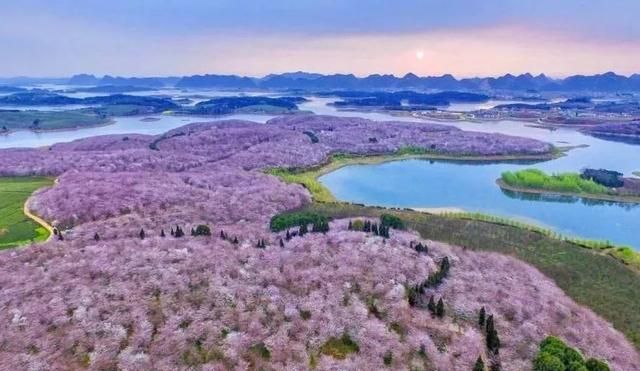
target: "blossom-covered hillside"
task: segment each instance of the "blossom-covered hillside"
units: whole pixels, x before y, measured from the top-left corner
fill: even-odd
[[[580,307],[537,270],[510,257],[466,250],[423,239],[411,231],[391,229],[388,234],[357,231],[349,227],[354,220],[335,220],[314,233],[286,237],[291,231],[270,232],[269,219],[279,212],[298,208],[312,201],[302,186],[286,184],[260,171],[271,166],[299,167],[321,164],[332,152],[387,153],[409,146],[438,153],[460,155],[544,155],[552,147],[534,140],[490,134],[471,133],[443,125],[372,122],[368,120],[314,116],[276,118],[265,125],[239,121],[192,124],[155,137],[140,135],[96,137],[43,149],[1,150],[0,174],[57,174],[55,186],[37,192],[30,202],[31,209],[59,228],[61,237],[40,245],[0,253],[0,369],[180,370],[184,369],[347,370],[379,369],[418,370],[471,370],[478,357],[505,370],[530,369],[540,341],[549,335],[557,336],[590,356],[606,360],[616,370],[639,370],[640,356],[624,337],[590,310]],[[491,317],[491,327],[478,324],[481,308]]]
[[[214,164],[222,164],[238,169],[254,169],[272,166],[310,166],[322,162],[332,153],[376,154],[393,152],[406,147],[415,147],[438,154],[481,156],[520,155],[543,156],[549,154],[552,149],[551,145],[536,140],[499,134],[470,132],[444,125],[397,122],[378,122],[356,118],[344,118],[325,116],[302,115],[271,119],[266,125],[234,120],[212,123],[196,123],[172,130],[160,136],[128,135],[100,136],[52,146],[46,149],[10,149],[1,151],[3,162],[0,167],[0,175],[59,175],[68,170],[113,172],[118,171],[168,171],[173,172],[204,168]]]
[[[640,359],[634,349],[604,321],[570,301],[554,284],[527,265],[499,255],[470,252],[423,240],[409,232],[393,231],[389,239],[346,229],[346,221],[336,221],[327,234],[315,233],[290,239],[282,249],[278,243],[281,236],[269,235],[266,249],[255,249],[253,240],[242,240],[236,245],[217,236],[176,239],[170,237],[126,238],[99,242],[78,240],[52,243],[0,255],[3,269],[15,273],[1,276],[2,295],[0,366],[4,369],[70,369],[88,366],[92,369],[154,369],[169,370],[205,365],[209,369],[264,367],[268,369],[307,369],[313,363],[317,369],[383,369],[385,354],[391,354],[392,369],[470,370],[479,354],[488,360],[483,331],[477,324],[479,309],[484,306],[495,317],[502,344],[499,356],[504,370],[526,370],[536,353],[538,342],[550,333],[560,336],[589,354],[607,359],[616,370],[634,370]],[[441,319],[426,310],[408,305],[404,285],[422,280],[437,269],[437,263],[446,256],[453,262],[449,277],[435,290],[427,289],[423,296],[443,297],[445,314]],[[359,350],[341,360],[324,351],[327,340],[346,334],[357,344]],[[418,241],[429,246],[429,254],[418,253],[409,246]]]

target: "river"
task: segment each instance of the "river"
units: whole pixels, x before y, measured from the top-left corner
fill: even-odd
[[[615,169],[628,175],[640,169],[640,146],[631,144],[602,140],[568,129],[552,130],[532,127],[527,123],[515,121],[481,122],[446,122],[462,129],[524,136],[539,139],[560,146],[587,146],[569,151],[567,156],[535,164],[500,163],[486,164],[417,160],[396,161],[382,164],[346,166],[322,177],[320,181],[328,187],[338,199],[372,205],[424,208],[455,208],[514,218],[547,227],[566,235],[608,241],[640,248],[640,205],[585,201],[579,198],[534,196],[504,192],[494,183],[503,171],[520,169],[534,166],[550,172],[577,171],[585,167]],[[140,117],[116,118],[114,124],[95,128],[37,133],[29,131],[19,131],[0,137],[0,148],[44,146],[97,135],[130,133],[157,134],[193,122],[226,119],[245,119],[263,123],[271,117],[266,115],[233,115],[216,118],[156,115],[157,121],[141,121]],[[393,120],[424,122],[414,117],[396,117],[385,113],[371,112],[339,111],[328,105],[334,99],[310,97],[310,101],[300,105],[300,109],[320,114],[366,118],[379,121]],[[472,110],[477,107],[466,105],[459,109]],[[208,92],[210,96],[222,95],[215,92]]]

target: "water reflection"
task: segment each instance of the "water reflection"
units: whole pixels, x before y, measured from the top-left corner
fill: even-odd
[[[601,200],[573,195],[564,195],[548,193],[536,193],[515,191],[501,188],[502,193],[508,197],[520,200],[547,202],[555,202],[571,204],[580,203],[587,206],[613,206],[622,208],[627,210],[631,210],[640,207],[640,204],[636,203],[607,200]]]

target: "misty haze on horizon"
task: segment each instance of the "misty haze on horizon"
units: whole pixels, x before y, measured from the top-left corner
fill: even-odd
[[[65,77],[80,73],[120,76],[186,76],[211,73],[257,76],[301,70],[325,74],[353,74],[363,77],[374,73],[401,76],[411,72],[419,76],[439,76],[447,74],[462,78],[543,73],[555,78],[579,74],[590,75],[611,71],[628,76],[640,71],[640,30],[633,15],[640,13],[640,3],[632,0],[611,1],[551,0],[498,1],[480,2],[465,0],[402,0],[391,5],[382,0],[326,2],[282,0],[269,2],[249,1],[205,1],[112,1],[26,0],[3,2],[0,6],[3,21],[0,25],[0,47],[6,51],[0,61],[0,76]]]

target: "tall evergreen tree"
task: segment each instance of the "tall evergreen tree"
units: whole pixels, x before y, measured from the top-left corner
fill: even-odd
[[[437,304],[436,309],[436,315],[441,318],[444,316],[444,304],[442,298],[440,298]]]
[[[170,234],[171,236],[175,236],[175,233],[173,228],[170,229]]]
[[[222,231],[221,229],[220,234],[220,238],[224,240],[226,240],[227,237],[223,229]]]
[[[286,247],[285,246],[284,242],[282,238],[280,238],[279,243],[280,247],[282,248]]]
[[[93,237],[95,241],[99,241],[100,239],[100,237],[98,233],[97,232],[93,235],[95,236]]]
[[[139,233],[139,238],[142,240],[146,239],[145,238],[145,234],[144,229],[141,228],[140,232]]]
[[[160,235],[162,238],[166,237],[164,230],[165,229],[161,229],[161,231]]]
[[[475,363],[474,368],[473,366],[473,371],[485,371],[485,365],[483,360],[481,356],[479,356]]]
[[[352,230],[353,229],[352,222],[350,219],[348,225],[348,230]]]
[[[435,315],[436,313],[436,305],[434,300],[434,296],[431,296],[427,305],[427,307],[430,312]]]
[[[234,236],[233,243],[234,244],[236,244],[236,246],[239,242],[238,238],[236,237],[238,236]]]
[[[486,332],[488,333],[494,330],[494,319],[493,315],[489,315],[486,320]]]
[[[287,229],[285,238],[288,242],[291,239],[291,235],[289,229]]]
[[[480,310],[478,321],[479,325],[482,327],[484,327],[486,318],[486,313],[484,305]]]
[[[500,346],[500,342],[498,334],[496,329],[494,328],[492,331],[488,332],[486,338],[487,348],[495,354],[498,354]]]
[[[191,228],[191,236],[195,236],[196,234],[195,229],[193,228]]]
[[[301,237],[308,233],[308,228],[306,223],[305,223],[301,225],[299,229],[299,234]]]

